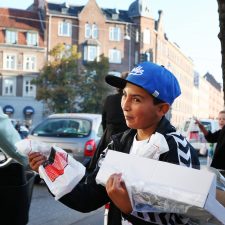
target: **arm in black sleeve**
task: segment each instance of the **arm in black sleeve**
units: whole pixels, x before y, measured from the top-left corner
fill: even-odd
[[[69,193],[60,198],[59,201],[65,205],[75,210],[82,212],[89,212],[97,209],[110,201],[110,200],[105,189],[106,188],[101,185],[96,183],[95,178],[97,172],[93,172],[92,174],[88,175],[88,177],[84,180],[77,184],[75,188]]]
[[[211,143],[216,143],[220,134],[221,130],[219,130],[217,131],[213,133],[212,133],[209,131],[207,135],[205,137],[206,140]]]

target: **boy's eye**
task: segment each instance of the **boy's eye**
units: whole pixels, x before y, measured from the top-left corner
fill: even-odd
[[[135,102],[139,102],[141,101],[137,98],[133,98],[133,99]]]

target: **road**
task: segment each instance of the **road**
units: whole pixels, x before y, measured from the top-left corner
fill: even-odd
[[[29,217],[29,223],[26,225],[103,225],[104,213],[104,208],[102,208],[90,213],[80,213],[65,206],[61,203],[57,201],[51,196],[46,187],[43,183],[34,186],[32,199],[30,208]]]

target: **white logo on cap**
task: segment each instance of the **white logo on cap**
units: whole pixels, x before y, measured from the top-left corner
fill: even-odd
[[[133,68],[131,72],[130,71],[130,75],[142,75],[144,71],[142,68],[142,66],[138,66],[138,67]]]
[[[159,96],[159,92],[155,90],[154,93],[152,93],[153,96],[157,98]]]

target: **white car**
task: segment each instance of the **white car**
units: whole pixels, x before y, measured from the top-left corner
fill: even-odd
[[[71,155],[77,160],[84,163],[88,161],[93,155],[95,151],[103,132],[102,123],[101,125],[102,118],[101,114],[79,113],[60,113],[51,115],[45,120],[39,124],[33,129],[31,131],[27,138],[59,146]]]
[[[183,125],[180,131],[181,133],[191,144],[198,152],[201,155],[206,155],[209,148],[210,147],[208,142],[205,140],[204,135],[200,130],[198,126],[193,118],[189,118],[191,119],[186,120]],[[209,119],[199,119],[200,122],[204,125],[206,129],[212,132],[214,132],[220,129],[219,125],[217,120]],[[214,144],[214,149],[216,145],[217,144]]]

